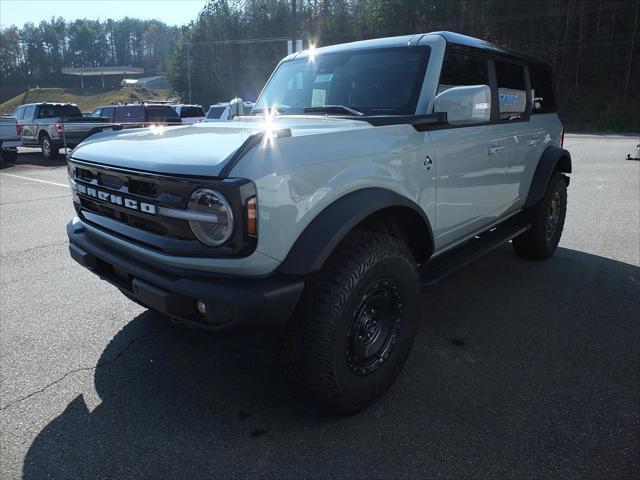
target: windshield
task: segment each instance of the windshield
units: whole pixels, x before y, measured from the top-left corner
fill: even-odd
[[[204,117],[204,112],[202,108],[201,107],[197,107],[193,106],[195,107],[183,107],[180,111],[180,116],[181,118]]]
[[[226,107],[210,107],[207,116],[208,119],[220,119],[225,111]]]
[[[267,85],[257,102],[253,113],[259,113],[266,108],[276,107],[281,114],[305,114],[305,108],[314,107],[314,113],[326,106],[342,106],[369,115],[414,115],[424,77],[429,53],[429,47],[398,47],[378,49],[350,51],[318,55],[285,62],[280,65]],[[339,109],[323,113],[345,115]]]
[[[146,107],[147,113],[148,121],[164,121],[172,119],[176,119],[180,118],[173,108],[169,106],[156,105],[152,106],[150,105]]]

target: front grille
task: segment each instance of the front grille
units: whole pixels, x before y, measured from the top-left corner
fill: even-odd
[[[188,178],[125,170],[74,159],[68,161],[74,169],[79,202],[76,206],[79,216],[93,225],[158,250],[174,254],[224,256],[250,253],[255,249],[256,239],[245,235],[242,229],[246,200],[256,195],[254,183],[244,179]],[[197,240],[190,227],[188,221],[158,214],[160,207],[175,209],[186,209],[191,193],[200,188],[212,188],[222,193],[234,208],[234,218],[238,219],[232,238],[226,245],[219,247],[204,246]]]

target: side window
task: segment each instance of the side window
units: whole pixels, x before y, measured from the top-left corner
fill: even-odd
[[[103,109],[99,108],[92,111],[91,116],[92,117],[100,117],[101,115],[102,110]]]
[[[15,110],[12,116],[18,120],[22,119],[22,116],[24,112],[24,107],[19,107],[19,108]]]
[[[500,120],[506,120],[510,121],[514,120],[523,119],[525,111],[527,99],[525,81],[525,71],[523,66],[496,60],[495,64],[498,89],[498,93]]]
[[[113,110],[115,108],[111,107],[107,107],[102,109],[100,117],[103,117],[109,119],[110,122],[112,116]]]
[[[556,111],[553,78],[551,70],[548,68],[532,64],[529,68],[531,87],[532,109],[532,113],[552,113]]]
[[[145,122],[144,113],[144,107],[141,105],[136,105],[134,106],[124,106],[116,108],[115,117],[115,121],[124,123],[131,122]]]
[[[35,109],[35,105],[25,106],[25,110],[22,118],[25,120],[31,120],[33,117]]]
[[[446,53],[443,61],[435,103],[434,112],[447,112],[447,121],[451,124],[459,125],[489,122],[491,115],[491,93],[489,77],[489,65],[487,59],[456,53]]]

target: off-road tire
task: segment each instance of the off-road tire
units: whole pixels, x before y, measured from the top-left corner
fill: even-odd
[[[17,158],[17,150],[15,149],[6,149],[2,148],[4,149],[0,149],[0,161],[4,164],[13,164],[16,162]]]
[[[52,141],[48,135],[45,134],[40,137],[40,145],[42,150],[42,154],[44,158],[48,160],[57,159],[59,156],[59,148],[56,143]]]
[[[528,213],[531,223],[531,227],[528,231],[514,239],[512,243],[517,254],[525,258],[533,260],[543,260],[549,258],[555,251],[561,237],[566,215],[567,201],[567,183],[565,178],[561,173],[555,172],[548,183],[547,189],[543,197]]]
[[[338,246],[318,273],[308,280],[302,297],[290,326],[277,342],[277,352],[289,372],[321,406],[339,414],[352,414],[364,408],[383,394],[392,384],[400,372],[409,354],[416,334],[420,316],[420,295],[416,262],[410,250],[402,241],[388,235],[363,231],[354,231]],[[372,348],[365,356],[357,355],[368,348]]]

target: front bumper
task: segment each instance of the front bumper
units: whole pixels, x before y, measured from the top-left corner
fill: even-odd
[[[113,248],[94,240],[80,222],[67,225],[70,254],[75,261],[115,286],[131,299],[144,306],[203,329],[234,332],[249,338],[262,338],[276,334],[283,328],[292,314],[304,287],[303,277],[276,275],[261,277],[244,277],[216,276],[205,273],[186,270],[166,269],[138,256],[131,257],[121,248]],[[194,305],[198,299],[206,304],[206,314],[199,313]]]

